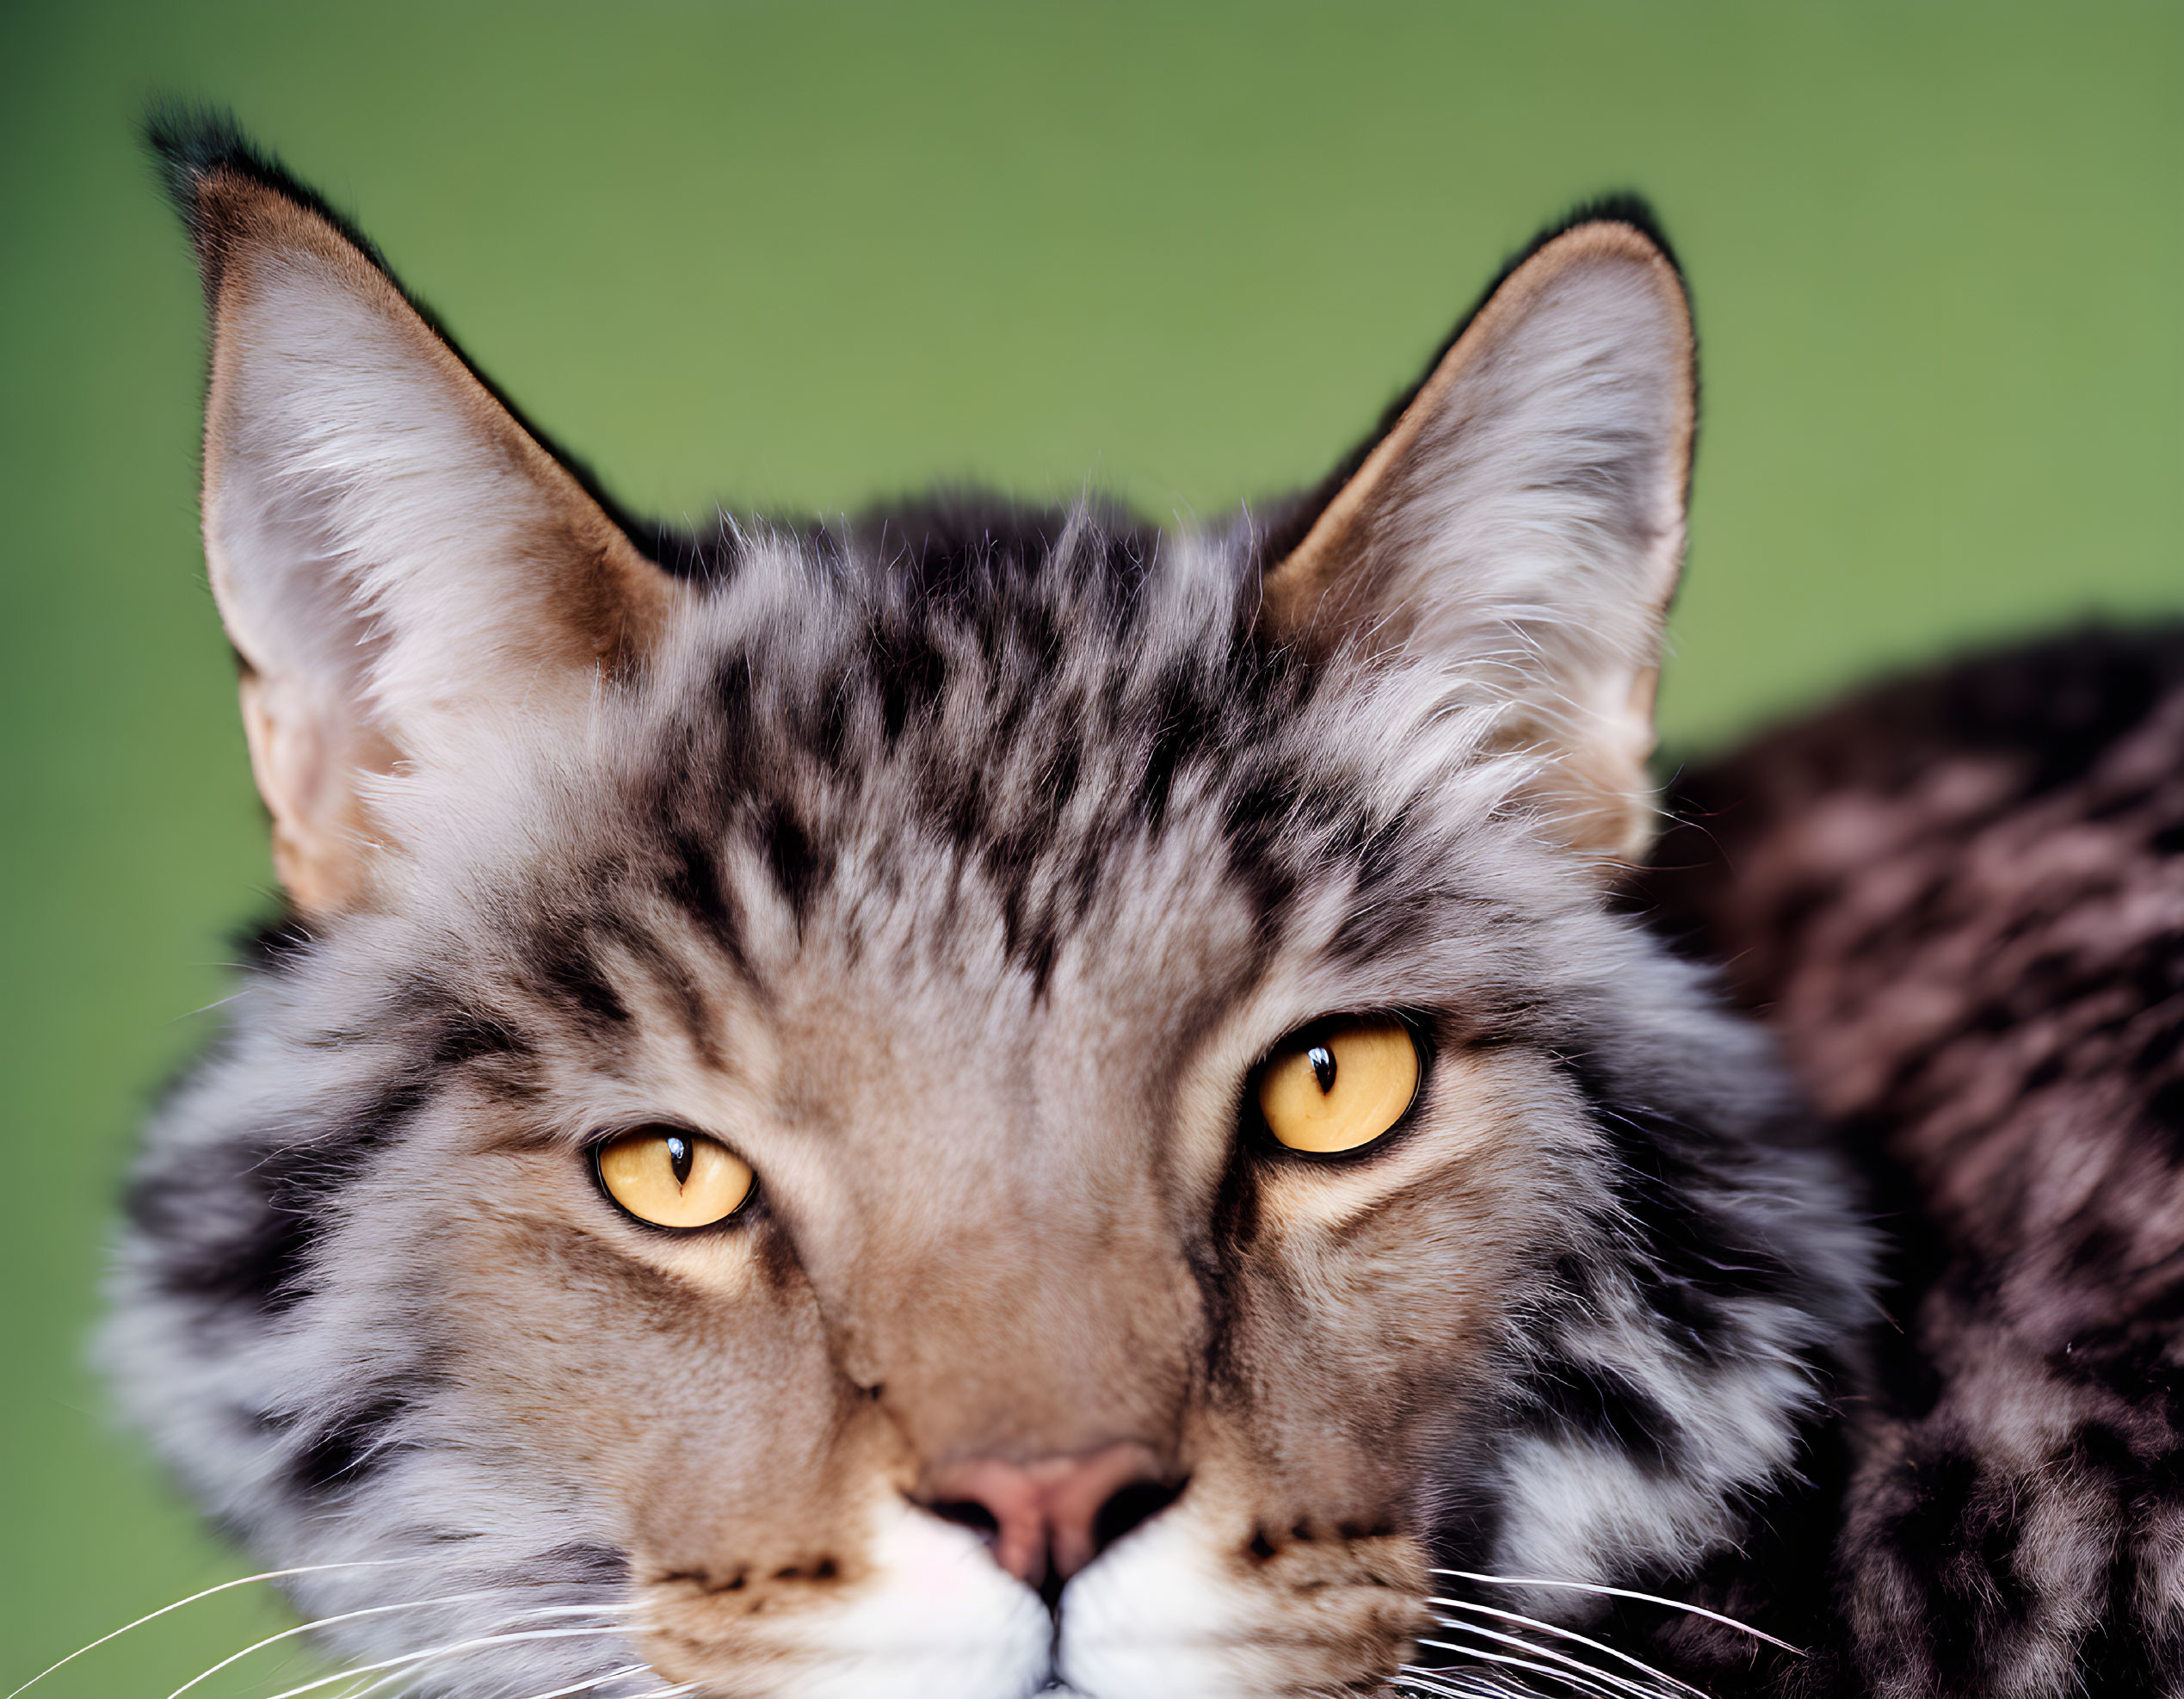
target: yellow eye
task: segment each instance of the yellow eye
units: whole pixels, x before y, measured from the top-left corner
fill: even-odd
[[[617,1204],[640,1220],[663,1227],[687,1229],[714,1225],[731,1214],[748,1199],[755,1185],[755,1175],[749,1165],[709,1138],[671,1127],[647,1127],[621,1134],[598,1149],[595,1160],[599,1183]]]
[[[1288,1040],[1261,1072],[1257,1090],[1258,1103],[1269,1132],[1285,1147],[1310,1154],[1330,1154],[1358,1149],[1384,1136],[1405,1113],[1416,1095],[1422,1067],[1416,1040],[1400,1022],[1387,1018],[1364,1018],[1319,1024]]]

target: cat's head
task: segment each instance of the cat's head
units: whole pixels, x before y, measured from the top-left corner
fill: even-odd
[[[504,407],[342,226],[217,130],[169,139],[169,164],[206,272],[213,333],[203,512],[213,587],[240,658],[250,750],[293,909],[237,997],[229,1036],[161,1115],[138,1184],[111,1352],[136,1407],[213,1511],[275,1565],[336,1564],[294,1585],[360,1655],[456,1646],[411,1671],[429,1691],[534,1692],[1013,1699],[1056,1678],[1100,1699],[1342,1691],[1386,1679],[1427,1623],[1434,1562],[1590,1583],[1682,1572],[1739,1535],[1741,1507],[1792,1469],[1829,1344],[1851,1324],[1866,1256],[1825,1166],[1780,1139],[1792,1116],[1761,1044],[1607,901],[1609,878],[1648,838],[1651,681],[1681,550],[1694,396],[1685,296],[1659,244],[1626,219],[1581,222],[1517,264],[1360,460],[1276,523],[1163,536],[1101,516],[948,504],[800,531],[751,522],[648,550]]]

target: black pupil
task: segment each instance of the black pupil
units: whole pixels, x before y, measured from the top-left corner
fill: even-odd
[[[1315,1045],[1308,1051],[1308,1059],[1318,1085],[1323,1095],[1331,1091],[1336,1076],[1336,1062],[1331,1052],[1325,1045]]]
[[[694,1150],[691,1140],[679,1134],[669,1134],[664,1136],[672,1171],[679,1189],[687,1184],[694,1164]]]

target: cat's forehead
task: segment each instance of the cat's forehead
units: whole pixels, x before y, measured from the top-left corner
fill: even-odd
[[[487,902],[485,949],[531,991],[595,1023],[636,998],[666,1007],[729,981],[742,998],[790,1022],[885,1019],[925,1026],[1202,1027],[1272,974],[1318,973],[1296,993],[1358,1003],[1404,1001],[1407,945],[1448,931],[1426,914],[1492,887],[1488,864],[1462,843],[1498,793],[1448,782],[1471,748],[1458,715],[1435,711],[1428,692],[1344,688],[1253,633],[1233,553],[1219,543],[1116,532],[1077,514],[1030,535],[984,535],[938,558],[870,542],[827,556],[805,538],[750,541],[695,604],[655,672],[617,707],[626,723],[589,741],[563,806],[513,796],[524,853],[471,887]]]

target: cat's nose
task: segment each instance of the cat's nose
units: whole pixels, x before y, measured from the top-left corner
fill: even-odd
[[[988,1457],[963,1458],[932,1471],[919,1498],[933,1513],[988,1534],[996,1563],[1028,1585],[1052,1590],[1091,1562],[1104,1548],[1172,1503],[1181,1489],[1167,1483],[1157,1454],[1143,1443],[1125,1441],[1074,1455],[1050,1456],[1021,1463]]]

